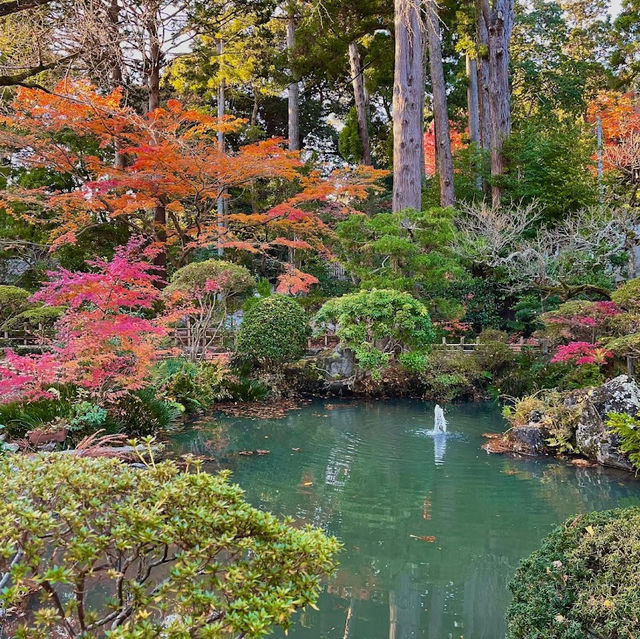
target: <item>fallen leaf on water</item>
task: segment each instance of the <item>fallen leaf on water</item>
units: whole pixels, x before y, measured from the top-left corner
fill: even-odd
[[[302,449],[300,448],[292,448],[292,451],[297,452],[301,452]]]
[[[313,485],[313,482],[310,481],[302,483],[302,486],[309,486]]]
[[[584,468],[591,467],[595,466],[596,464],[585,459],[580,458],[576,458],[576,459],[571,460],[571,464],[575,466]]]
[[[265,455],[270,454],[270,450],[258,449],[254,452],[259,455]]]
[[[422,541],[430,543],[432,543],[436,541],[436,537],[434,536],[418,536],[411,534],[410,533],[410,538],[416,539]]]

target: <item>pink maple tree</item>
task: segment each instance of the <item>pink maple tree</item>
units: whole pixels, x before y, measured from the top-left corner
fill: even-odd
[[[586,342],[572,342],[566,345],[559,346],[551,362],[556,363],[573,363],[578,365],[591,364],[603,365],[614,355],[609,350],[597,344]]]
[[[53,386],[63,384],[70,384],[86,390],[97,400],[111,400],[126,392],[142,388],[148,379],[151,366],[161,350],[161,340],[168,334],[166,316],[152,317],[151,310],[160,297],[159,278],[152,260],[157,253],[156,246],[146,246],[142,238],[132,238],[126,246],[117,248],[112,260],[98,259],[88,261],[90,272],[73,272],[61,268],[48,274],[50,279],[32,298],[47,305],[66,307],[56,326],[55,336],[43,344],[44,352],[38,355],[21,356],[9,350],[0,366],[0,401],[29,400],[54,396]]]

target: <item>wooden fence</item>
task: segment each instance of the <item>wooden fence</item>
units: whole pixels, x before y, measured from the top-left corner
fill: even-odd
[[[463,336],[456,342],[448,341],[446,337],[443,337],[441,343],[437,343],[432,347],[435,349],[457,351],[461,351],[467,354],[473,353],[473,351],[486,345],[478,342],[467,342]],[[531,339],[527,340],[520,338],[519,342],[507,343],[507,345],[512,351],[517,353],[525,351],[538,352],[545,354],[549,352],[548,342],[545,340]]]
[[[24,350],[42,348],[44,332],[42,326],[36,331],[3,331],[0,335],[0,347]],[[468,354],[484,345],[477,342],[470,342],[461,337],[458,341],[449,341],[444,336],[441,342],[433,345],[433,349],[458,350]],[[213,329],[202,335],[200,347],[207,346],[207,351],[220,352],[228,350],[224,337],[220,332]],[[518,342],[507,344],[513,352],[536,351],[546,354],[549,349],[546,340],[525,340],[521,338]],[[308,351],[316,351],[339,345],[339,338],[334,334],[328,333],[322,336],[310,338],[307,343]],[[174,328],[170,336],[176,343],[184,348],[193,343],[190,325]]]

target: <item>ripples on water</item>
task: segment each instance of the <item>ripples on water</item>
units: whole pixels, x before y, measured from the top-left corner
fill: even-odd
[[[319,601],[320,610],[303,612],[288,635],[293,639],[500,639],[505,633],[504,615],[508,600],[507,583],[521,558],[531,552],[549,530],[571,514],[640,503],[640,484],[629,476],[599,469],[581,469],[549,459],[515,459],[488,455],[481,450],[482,433],[505,428],[497,408],[488,404],[469,404],[447,408],[448,433],[433,432],[433,405],[415,401],[345,403],[319,402],[293,412],[281,420],[220,419],[212,429],[186,431],[175,438],[177,450],[214,456],[234,471],[234,478],[245,490],[250,501],[258,507],[318,525],[344,542],[339,569]],[[269,449],[269,456],[240,457],[234,454],[243,449]],[[220,449],[219,440],[221,433],[226,444]]]

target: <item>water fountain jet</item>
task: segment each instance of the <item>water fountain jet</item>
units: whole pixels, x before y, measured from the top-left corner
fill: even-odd
[[[444,411],[440,405],[436,404],[434,411],[434,430],[437,434],[439,432],[444,433],[448,432],[447,431],[447,422],[444,416]]]

